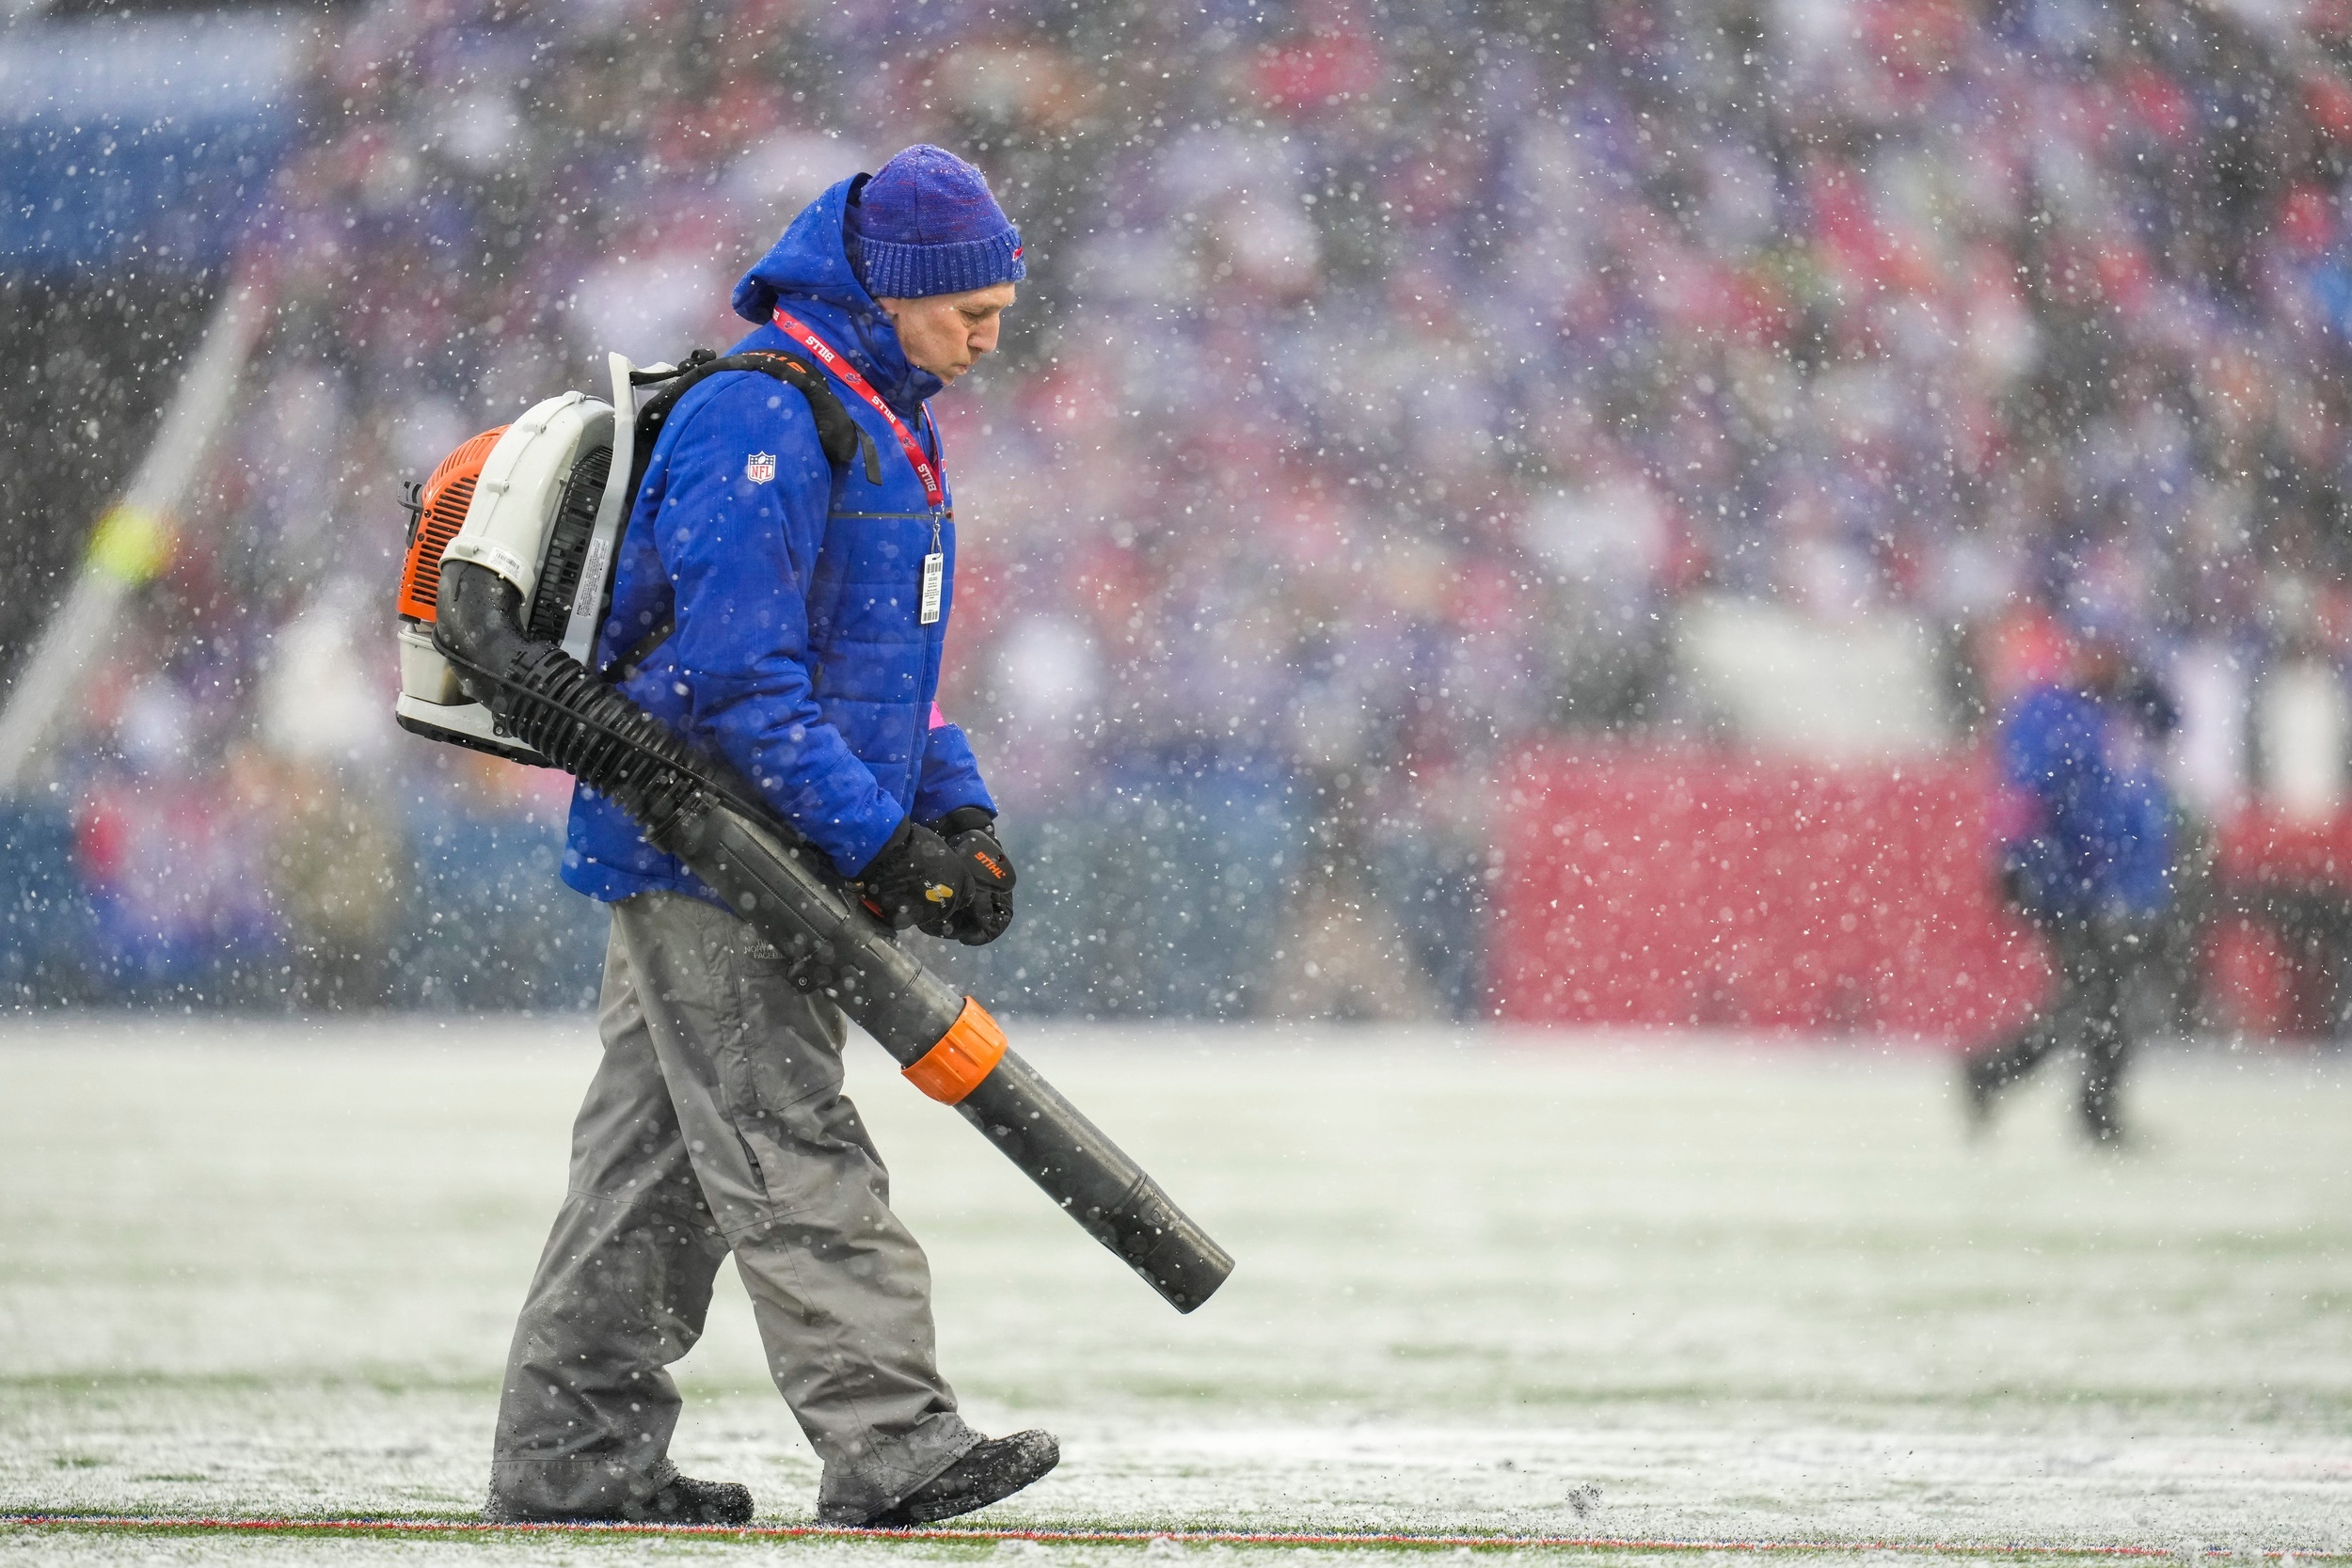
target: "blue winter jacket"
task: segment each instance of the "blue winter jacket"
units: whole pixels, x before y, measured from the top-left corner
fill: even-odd
[[[2003,847],[2005,865],[2028,910],[2046,917],[2082,917],[2106,911],[2144,917],[2162,913],[2171,897],[2172,830],[2169,796],[2153,771],[2121,759],[2117,740],[2132,718],[2079,690],[2045,685],[2022,694],[2002,723],[1998,743],[2005,782],[2030,798],[2037,809],[2034,831]]]
[[[967,804],[995,810],[964,736],[934,705],[952,596],[955,535],[952,515],[935,521],[913,465],[882,417],[836,382],[842,402],[880,453],[881,483],[868,483],[862,460],[832,467],[803,393],[760,372],[724,372],[708,377],[680,399],[655,445],[623,539],[612,607],[595,655],[600,671],[640,657],[619,689],[681,736],[727,762],[848,876],[859,873],[908,816],[928,823]],[[922,404],[943,383],[909,363],[889,323],[855,278],[843,245],[843,212],[855,182],[843,181],[804,210],[734,292],[737,312],[762,325],[734,349],[798,349],[769,319],[779,302],[850,361],[938,459],[937,436]],[[562,877],[570,887],[605,902],[661,888],[719,901],[681,863],[655,848],[621,811],[583,784],[575,791]],[[946,555],[947,587],[935,624],[918,622],[922,559],[935,548]],[[637,651],[666,624],[675,627],[648,655]]]

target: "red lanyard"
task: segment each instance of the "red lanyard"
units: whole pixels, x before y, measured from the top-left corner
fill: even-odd
[[[863,376],[815,332],[779,307],[773,311],[772,323],[807,351],[886,420],[912,465],[934,514],[945,510],[944,485],[930,457],[905,423]]]

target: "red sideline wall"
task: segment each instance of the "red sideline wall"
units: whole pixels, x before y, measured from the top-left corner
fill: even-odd
[[[1987,872],[1989,776],[1973,758],[1830,768],[1695,749],[1538,751],[1522,758],[1505,790],[1504,864],[1489,955],[1501,1016],[1522,1022],[1711,1027],[1798,1031],[1975,1044],[2023,1020],[2049,982],[2040,942],[1997,907]]]

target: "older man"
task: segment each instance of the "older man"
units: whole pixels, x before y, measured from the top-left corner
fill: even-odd
[[[928,1264],[888,1205],[887,1174],[841,1084],[845,1019],[834,1005],[794,989],[780,957],[615,808],[583,786],[574,800],[564,880],[612,908],[600,1018],[604,1055],[577,1123],[569,1189],[516,1328],[498,1424],[488,1514],[501,1519],[649,1519],[740,1524],[754,1512],[746,1488],[680,1477],[666,1456],[680,1401],[667,1370],[700,1336],[717,1267],[731,1252],[751,1298],[773,1378],[823,1465],[818,1517],[837,1525],[912,1526],[983,1507],[1042,1476],[1059,1457],[1047,1433],[984,1441],[965,1425],[935,1362]],[[968,742],[934,704],[952,597],[955,525],[929,399],[992,349],[1025,271],[1020,237],[971,165],[920,145],[820,196],[735,289],[735,309],[758,325],[734,351],[787,352],[820,368],[865,436],[861,456],[834,467],[803,395],[764,373],[716,372],[681,398],[661,431],[631,513],[597,660],[639,705],[731,765],[897,924],[977,944],[1010,922],[1013,868],[992,832],[995,813]]]

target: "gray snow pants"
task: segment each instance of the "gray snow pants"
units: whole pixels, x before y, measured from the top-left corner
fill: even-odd
[[[2115,1104],[2121,1079],[2136,1042],[2131,1034],[2127,994],[2137,974],[2159,958],[2157,933],[2152,920],[2104,916],[2053,921],[2044,924],[2058,973],[2057,993],[2039,1014],[2003,1045],[1974,1059],[1971,1071],[1995,1090],[2025,1077],[2049,1056],[2069,1045],[2079,1049],[2083,1059],[2079,1111],[2084,1130],[2094,1142],[2111,1142],[2122,1136]]]
[[[568,1189],[516,1329],[497,1425],[491,1487],[493,1511],[534,1516],[622,1517],[676,1474],[666,1455],[681,1401],[667,1369],[700,1338],[719,1264],[733,1252],[777,1386],[823,1465],[819,1516],[857,1520],[894,1504],[945,1469],[976,1441],[936,1368],[927,1259],[888,1206],[887,1174],[842,1085],[843,1014],[788,985],[781,958],[733,914],[686,895],[650,892],[615,904],[599,1009],[604,1055],[576,1123]]]

